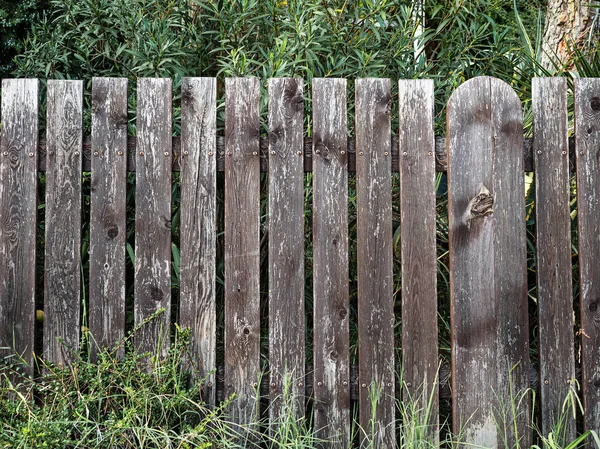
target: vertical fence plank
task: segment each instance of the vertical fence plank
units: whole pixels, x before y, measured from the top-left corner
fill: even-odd
[[[260,347],[260,299],[259,295],[260,249],[260,205],[259,104],[260,92],[258,78],[230,78],[226,80],[225,167],[225,357],[225,390],[227,397],[234,392],[237,396],[230,409],[231,417],[240,424],[255,423],[258,417],[258,386]]]
[[[35,296],[37,185],[38,104],[38,80],[34,79],[10,80],[2,80],[2,134],[0,146],[0,274],[0,358],[7,357],[7,363],[12,354],[18,354],[26,364],[20,368],[28,375],[33,375]]]
[[[203,398],[210,405],[215,405],[216,329],[216,155],[216,78],[184,78],[182,82],[182,136],[181,140],[182,160],[181,183],[181,215],[180,246],[181,250],[180,297],[180,321],[182,327],[189,327],[191,331],[190,367],[194,367],[194,378],[206,379],[203,388]]]
[[[492,448],[505,444],[501,438],[506,438],[508,446],[513,446],[516,438],[521,438],[521,446],[528,446],[528,405],[525,399],[523,413],[516,417],[510,416],[510,408],[503,414],[502,409],[512,387],[514,395],[522,394],[529,385],[528,338],[524,190],[522,142],[522,115],[520,102],[511,87],[496,79],[481,76],[466,82],[453,94],[448,105],[447,126],[447,142],[449,158],[449,192],[451,277],[453,424],[456,432],[465,424],[466,442]],[[507,426],[507,435],[500,434],[497,423]],[[513,432],[514,421],[518,435]]]
[[[570,195],[568,143],[567,86],[565,78],[532,78],[533,124],[534,137],[533,148],[535,175],[535,193],[537,260],[537,292],[538,314],[541,415],[543,435],[548,435],[561,417],[563,402],[569,390],[569,381],[575,377],[574,352],[571,244]],[[575,436],[575,423],[569,412],[566,435],[570,442]]]
[[[349,322],[348,225],[346,79],[313,79],[313,263],[314,321],[314,395],[315,425],[318,437],[335,440],[332,447],[347,447],[350,432],[349,385]]]
[[[583,401],[585,409],[584,418],[584,430],[600,430],[600,345],[600,271],[597,264],[600,259],[600,88],[600,79],[576,79],[575,84],[575,122],[577,165],[577,200],[578,212],[580,287],[581,351]],[[594,442],[590,439],[590,447],[597,447]]]
[[[134,318],[137,327],[160,309],[164,309],[164,313],[143,326],[137,333],[134,340],[137,351],[149,352],[160,357],[165,357],[169,344],[170,303],[171,299],[171,219],[172,115],[171,79],[143,78],[138,80],[137,117],[136,203],[135,222],[136,227],[135,244]]]
[[[395,424],[394,315],[393,292],[391,192],[391,156],[390,79],[358,79],[356,83],[356,152],[357,226],[358,319],[359,363],[359,423],[363,431],[361,436],[378,448],[395,448]],[[377,398],[375,410],[371,399]]]
[[[434,88],[432,80],[399,80],[400,128],[399,132],[400,174],[402,293],[402,331],[403,377],[409,396],[418,402],[423,411],[428,411],[430,435],[437,436],[439,420],[438,414],[439,406],[437,379],[438,361],[437,308],[437,254],[436,237],[435,142],[433,124],[434,102]]]
[[[93,360],[99,348],[113,347],[124,336],[125,324],[125,255],[126,233],[127,119],[127,79],[105,78],[94,78],[92,85],[92,141],[90,219],[90,251],[89,270],[90,274],[89,313],[89,329],[94,341],[91,347]]]
[[[270,79],[269,84],[269,274],[269,318],[270,410],[272,432],[280,417],[282,405],[293,406],[293,410],[286,409],[285,413],[294,413],[297,418],[303,416],[304,408],[305,335],[304,284],[304,182],[303,155],[303,122],[304,114],[302,79]],[[288,401],[292,398],[281,398],[287,381],[294,402],[283,404],[282,399]]]
[[[57,364],[65,364],[72,360],[71,350],[76,351],[79,347],[79,341],[81,297],[81,225],[82,131],[83,83],[79,81],[69,81],[49,80],[47,86],[47,156],[46,169],[45,248],[44,348],[43,352],[45,359]]]

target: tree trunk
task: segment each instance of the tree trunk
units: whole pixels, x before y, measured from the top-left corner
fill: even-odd
[[[558,67],[571,68],[569,49],[580,46],[585,39],[590,29],[595,8],[591,8],[587,5],[594,3],[589,0],[549,0],[546,11],[546,16],[542,47],[541,65],[549,71],[553,71]]]

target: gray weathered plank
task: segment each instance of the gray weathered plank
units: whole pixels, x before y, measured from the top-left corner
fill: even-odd
[[[138,80],[137,105],[137,150],[135,236],[134,320],[137,327],[160,309],[164,309],[164,313],[143,326],[135,335],[134,342],[137,350],[161,357],[165,357],[169,344],[169,333],[171,293],[170,285],[171,277],[171,159],[172,87],[170,79],[142,78]]]
[[[304,182],[303,157],[303,124],[304,112],[302,79],[269,79],[269,255],[269,318],[270,410],[271,430],[275,430],[283,406],[288,409],[283,413],[293,413],[298,418],[304,415],[305,335],[304,282]],[[284,384],[289,382],[287,390],[292,397],[282,398]]]
[[[260,212],[259,117],[259,80],[255,78],[228,78],[226,82],[225,163],[225,370],[226,395],[237,394],[230,408],[232,419],[240,424],[256,423],[258,416],[258,387],[260,364],[260,310],[259,283],[260,261]]]
[[[347,447],[350,435],[349,370],[349,300],[348,259],[348,225],[346,79],[313,79],[313,86],[313,287],[314,301],[314,420],[317,436],[332,441],[331,447]]]
[[[21,368],[25,374],[32,375],[34,343],[36,239],[37,189],[38,101],[38,79],[4,79],[2,83],[2,134],[0,146],[0,274],[0,358],[11,357],[17,353],[25,364]],[[18,360],[12,360],[19,365]]]
[[[358,154],[356,163],[358,308],[359,380],[359,421],[362,431],[361,439],[371,442],[378,448],[395,448],[395,412],[394,317],[392,250],[391,155],[390,151],[391,131],[390,107],[391,99],[389,79],[358,79],[355,84],[356,100],[356,142]],[[376,408],[373,408],[373,401],[376,397]]]
[[[600,259],[600,178],[600,79],[575,79],[575,127],[577,159],[577,201],[578,213],[580,286],[581,352],[583,403],[585,408],[584,419],[584,429],[589,430],[600,430],[600,271],[597,264]],[[595,443],[589,439],[590,446],[594,447]]]
[[[439,406],[437,379],[438,361],[437,308],[437,278],[435,141],[433,125],[434,115],[434,88],[432,80],[399,80],[399,125],[401,241],[402,285],[402,332],[403,378],[407,392],[412,399],[418,402],[423,411],[428,411],[431,435],[437,437],[439,418],[438,414]]]
[[[127,78],[94,78],[92,84],[92,145],[90,210],[89,295],[89,329],[92,337],[91,354],[95,360],[98,348],[111,348],[124,337],[125,325],[125,255],[126,233],[126,197],[127,103]]]
[[[182,82],[182,132],[181,211],[180,246],[181,255],[180,266],[180,325],[191,329],[190,367],[195,379],[204,379],[203,398],[210,405],[215,405],[216,333],[216,140],[216,78],[184,78]]]
[[[71,350],[75,351],[79,348],[81,281],[81,207],[82,159],[81,155],[82,141],[82,115],[83,83],[79,81],[67,81],[49,80],[47,84],[47,155],[45,225],[45,275],[43,355],[46,360],[58,364],[67,364],[72,358]]]
[[[523,394],[529,385],[528,338],[524,188],[522,146],[522,112],[519,99],[509,85],[494,78],[480,77],[468,81],[456,90],[448,104],[447,127],[449,163],[449,191],[453,394],[453,423],[456,433],[463,424],[467,443],[493,448],[503,445],[503,436],[512,447],[516,437],[520,438],[522,447],[529,447],[527,423],[529,414],[527,397],[523,402],[523,413],[514,418],[518,435],[513,432],[512,417],[507,415],[507,436],[499,433],[496,419],[504,419],[498,413],[502,406],[499,399],[509,397],[510,383],[515,395]]]
[[[535,172],[535,197],[537,257],[537,294],[539,343],[541,431],[547,436],[561,417],[563,402],[569,390],[570,380],[575,377],[571,251],[570,184],[568,149],[567,84],[565,78],[532,78],[533,127],[534,135],[533,143]],[[570,412],[566,419],[566,436],[570,442],[575,436],[575,423]]]

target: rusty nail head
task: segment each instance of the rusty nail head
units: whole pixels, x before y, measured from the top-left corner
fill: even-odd
[[[255,156],[258,154],[255,150],[252,154]]]
[[[29,155],[29,157],[33,157],[34,155],[34,153],[30,152]]]
[[[4,156],[8,156],[8,152],[6,150],[3,154]]]
[[[392,385],[391,381],[390,383],[389,381],[387,384],[388,387],[391,387]]]
[[[275,151],[271,151],[271,154],[274,155],[275,155]]]
[[[585,152],[581,151],[579,153],[582,157],[584,153]]]
[[[386,151],[384,153],[385,156],[388,156],[389,153]]]
[[[432,156],[432,152],[430,150],[428,153],[429,156]]]
[[[568,153],[566,151],[562,151],[562,155],[566,155]]]
[[[255,382],[251,385],[255,388],[259,385],[257,384],[259,383]]]
[[[144,152],[142,151],[138,153],[140,154],[138,155],[143,156],[144,154]]]
[[[320,153],[320,150],[316,149],[318,150],[315,150],[315,153],[318,154]]]
[[[50,151],[48,154],[51,156],[54,155],[54,151]]]
[[[213,154],[212,150],[211,152],[208,153],[209,156],[212,156]]]
[[[169,152],[164,152],[164,156],[169,156]]]
[[[547,379],[545,379],[544,382],[545,385],[548,385],[549,384],[549,380]]]
[[[98,150],[97,152],[96,150],[94,153],[95,156],[98,156],[99,154]]]
[[[345,151],[343,150],[339,152],[341,153],[340,154],[344,155],[345,153]]]
[[[119,155],[117,156],[122,156],[123,154],[122,150],[121,152],[120,150],[117,154]]]
[[[347,381],[343,381],[343,386],[347,386],[348,384],[348,382]]]
[[[209,382],[207,385],[207,387],[212,387],[213,386],[212,382]]]
[[[318,387],[319,385],[319,387],[323,385],[323,383],[319,381],[317,384]]]
[[[359,151],[359,155],[362,156],[364,153],[361,151],[360,153]]]
[[[184,151],[184,155],[188,155],[189,153],[189,151]]]
[[[366,386],[366,383],[362,383],[361,387],[362,385],[362,388],[366,388],[367,384]]]
[[[275,388],[276,387],[276,383],[274,382],[272,382],[271,385],[272,388]]]
[[[403,154],[403,156],[407,156],[409,154],[405,151],[401,154]]]
[[[80,154],[79,151],[75,151],[74,154],[76,156],[78,156]]]
[[[304,386],[302,382],[299,382],[298,385],[298,387],[302,388]]]
[[[406,385],[407,387],[411,387],[412,385],[412,383],[411,382],[407,382]]]
[[[299,150],[297,153],[298,156],[301,156],[302,154],[301,150],[300,152]]]
[[[228,385],[229,389],[230,388],[233,386],[230,382]]]
[[[541,149],[540,151],[539,149],[537,152],[538,155],[541,155],[542,153]]]
[[[567,384],[571,384],[571,379],[567,379]]]
[[[227,154],[228,156],[232,156],[232,152],[230,150]]]

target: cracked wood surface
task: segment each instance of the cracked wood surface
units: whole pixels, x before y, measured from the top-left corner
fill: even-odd
[[[488,77],[479,77],[466,82],[455,91],[448,104],[447,123],[449,166],[449,192],[452,346],[453,426],[456,433],[464,424],[465,443],[494,448],[503,444],[493,414],[500,406],[498,398],[509,398],[509,375],[514,393],[523,393],[529,386],[528,326],[524,188],[522,146],[522,113],[520,101],[510,86],[499,80]],[[524,400],[525,411],[515,418],[521,445],[528,447],[528,401]],[[506,437],[510,447],[516,442],[512,427]],[[483,201],[489,204],[489,194],[493,197],[493,204],[479,205]],[[470,201],[480,194],[479,202]],[[489,193],[481,196],[484,187]]]

